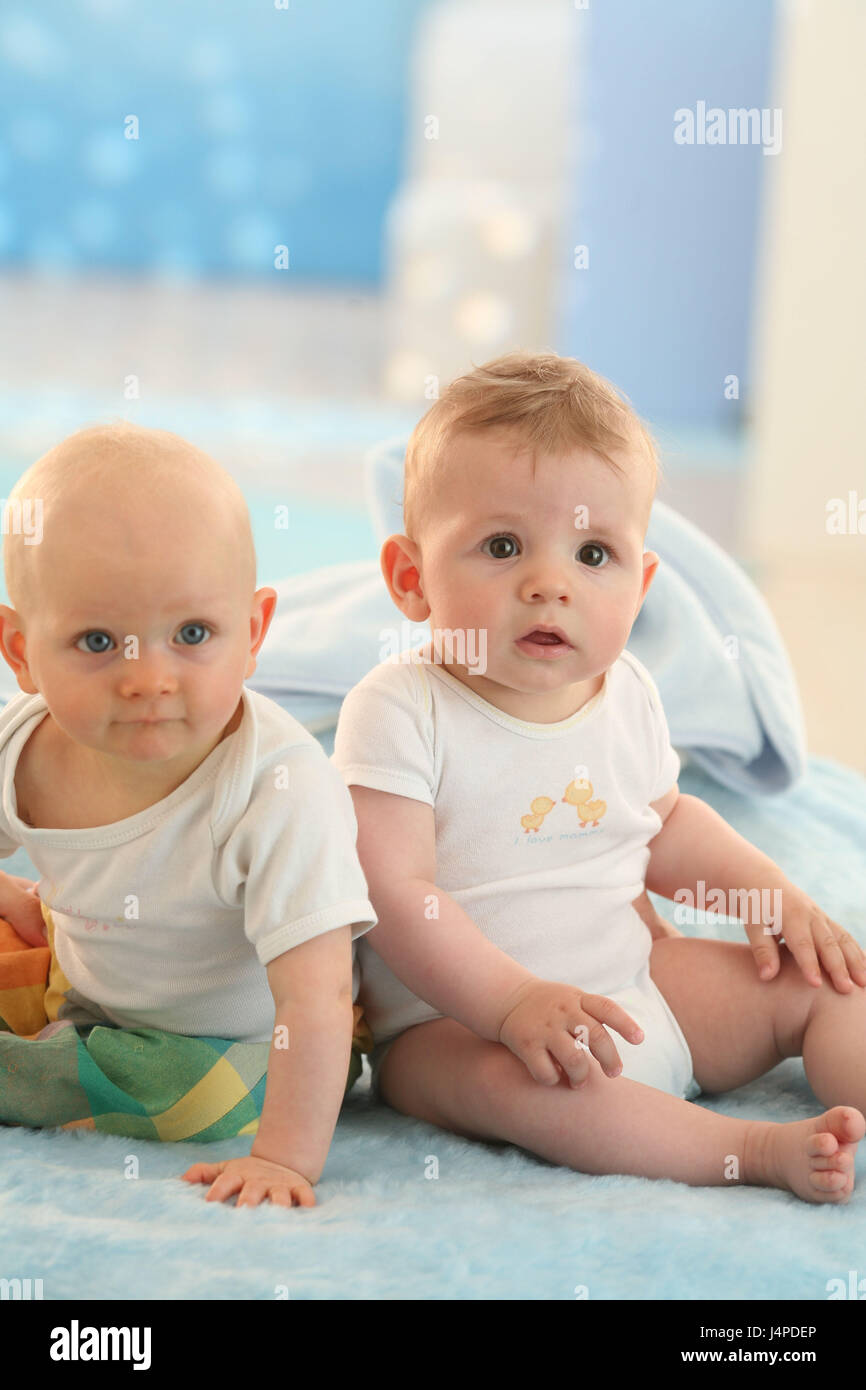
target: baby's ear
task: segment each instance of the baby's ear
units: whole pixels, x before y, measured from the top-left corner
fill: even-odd
[[[268,587],[263,587],[254,593],[252,611],[250,620],[251,658],[257,654],[263,642],[274,615],[278,595],[275,589]]]
[[[659,556],[654,552],[648,551],[643,554],[643,574],[641,590],[635,612],[636,617],[643,603],[659,564]]]
[[[25,637],[22,620],[15,610],[5,605],[0,605],[0,650],[4,659],[13,671],[22,691],[32,694],[37,693],[37,688],[30,675],[26,657],[25,644]]]
[[[424,622],[432,610],[420,590],[420,553],[416,544],[408,536],[395,534],[384,541],[380,555],[380,567],[393,602],[413,622]]]

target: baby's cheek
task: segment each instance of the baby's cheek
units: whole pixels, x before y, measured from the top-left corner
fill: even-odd
[[[632,621],[632,608],[620,599],[610,599],[599,602],[593,615],[591,635],[597,656],[610,662],[614,661],[625,645],[629,635]]]
[[[94,728],[98,722],[97,712],[99,707],[97,703],[92,697],[76,699],[67,689],[59,697],[54,707],[56,720],[71,735],[85,732]]]
[[[625,642],[635,619],[639,592],[635,594],[630,587],[616,595],[611,605],[611,630],[615,629],[619,635],[621,642]]]

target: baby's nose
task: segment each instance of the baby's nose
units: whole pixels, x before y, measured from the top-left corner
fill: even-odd
[[[171,694],[177,691],[178,685],[177,679],[162,661],[141,659],[129,659],[120,680],[119,689],[123,698],[152,698],[162,694]]]
[[[524,599],[528,601],[539,599],[550,601],[569,598],[569,585],[559,566],[549,565],[537,569],[533,575],[527,577],[524,587]]]

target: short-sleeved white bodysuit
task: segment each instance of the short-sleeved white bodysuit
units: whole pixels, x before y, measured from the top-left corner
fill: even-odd
[[[433,647],[428,643],[379,664],[344,698],[332,758],[346,781],[422,801],[435,809],[436,886],[448,893],[501,950],[543,979],[561,981],[616,999],[645,1031],[640,1045],[611,1033],[626,1076],[691,1100],[698,1092],[690,1052],[678,1023],[648,972],[652,936],[631,903],[643,892],[650,842],[662,824],[650,805],[673,787],[680,768],[654,681],[633,655],[624,651],[606,673],[601,691],[573,716],[553,724],[527,722],[505,713],[430,658]],[[406,1029],[442,1015],[411,992],[390,970],[369,942],[358,942],[361,983],[359,998],[377,1045],[372,1060],[375,1080],[387,1044]],[[430,950],[436,951],[436,921],[429,920]]]
[[[150,1027],[187,1035],[212,1036],[247,1042],[271,1040],[276,1010],[265,966],[281,954],[325,932],[350,924],[354,939],[377,923],[356,851],[357,826],[350,794],[319,743],[297,720],[268,698],[243,686],[242,721],[167,798],[122,821],[83,829],[34,828],[19,818],[13,778],[21,749],[48,709],[42,695],[17,694],[0,713],[0,858],[22,844],[39,872],[38,894],[53,914],[57,960],[73,988],[75,1005],[122,1028]],[[357,960],[352,984],[357,997]]]

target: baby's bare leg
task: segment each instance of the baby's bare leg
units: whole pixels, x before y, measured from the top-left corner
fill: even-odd
[[[649,971],[679,1023],[691,1051],[694,1073],[703,1090],[717,1094],[747,1083],[789,1057],[801,1055],[811,1088],[824,1106],[847,1105],[866,1112],[866,989],[855,984],[845,995],[837,991],[825,973],[819,988],[808,984],[790,951],[781,943],[779,973],[771,981],[760,981],[750,945],[681,937],[653,941]]]
[[[594,1058],[590,1058],[590,1079],[577,1091],[564,1080],[550,1087],[535,1081],[515,1054],[501,1044],[484,1040],[453,1019],[439,1019],[410,1028],[395,1041],[383,1062],[380,1078],[382,1097],[393,1108],[471,1139],[513,1143],[552,1162],[586,1173],[619,1173],[671,1179],[694,1185],[769,1185],[789,1188],[808,1201],[847,1202],[853,1183],[853,1148],[866,1130],[866,1123],[857,1110],[840,1108],[820,1117],[783,1126],[723,1116],[622,1076],[609,1079]],[[765,1130],[791,1130],[790,1153],[769,1152]]]

